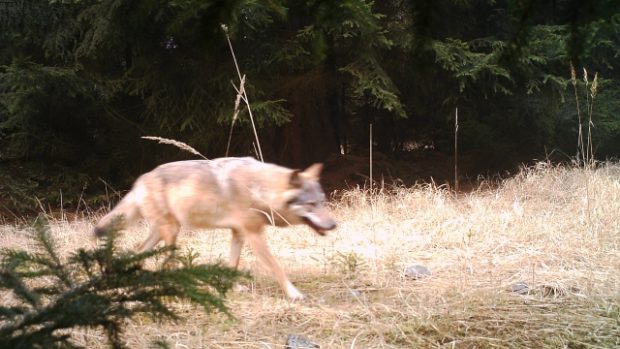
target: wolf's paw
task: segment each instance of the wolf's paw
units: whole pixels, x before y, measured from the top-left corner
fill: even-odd
[[[304,295],[295,287],[289,282],[286,289],[286,293],[288,298],[292,301],[300,301],[304,299]]]

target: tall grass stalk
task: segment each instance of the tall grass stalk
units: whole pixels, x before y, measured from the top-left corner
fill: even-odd
[[[161,144],[166,144],[174,146],[180,149],[191,153],[199,156],[206,160],[208,160],[208,158],[203,155],[195,149],[187,144],[183,142],[171,139],[153,136],[142,136],[141,138],[143,139],[152,140],[156,141]]]
[[[594,166],[594,154],[592,138],[592,128],[594,125],[592,120],[594,104],[594,101],[598,91],[598,73],[595,73],[595,75],[591,85],[589,91],[588,115],[588,132],[587,143],[590,166]],[[588,77],[587,76],[585,69],[584,70],[584,76]],[[586,83],[586,91],[587,89],[587,85]]]
[[[458,130],[459,126],[458,119],[458,108],[455,108],[455,112],[454,141],[454,171],[455,191],[455,195],[459,196],[458,195],[459,190],[458,169]]]
[[[583,67],[583,79],[585,90],[586,104],[588,121],[587,134],[587,138],[584,142],[581,108],[580,105],[577,79],[575,69],[571,62],[570,68],[571,70],[571,81],[574,89],[576,106],[578,117],[579,127],[578,131],[577,160],[578,164],[588,171],[594,170],[596,166],[596,161],[594,153],[592,134],[594,101],[598,91],[598,74],[596,72],[591,84],[588,78],[588,71]],[[593,198],[591,197],[592,193],[589,177],[585,179],[585,194],[587,226],[591,235],[595,235],[594,224],[592,220],[592,209],[591,202]]]
[[[370,191],[372,195],[373,189],[373,138],[373,125],[371,122],[369,125],[369,169],[370,187]]]
[[[246,105],[250,119],[255,139],[257,153],[259,160],[264,162],[262,151],[254,119],[249,101],[246,90],[244,87],[245,77],[241,72],[234,51],[230,38],[228,34],[228,28],[222,24],[222,28],[225,34],[231,54],[233,59],[240,83],[240,88],[235,90],[237,90],[237,99],[241,98]]]
[[[592,121],[594,102],[598,91],[598,74],[596,72],[591,84],[588,78],[588,71],[583,67],[583,79],[585,88],[586,106],[588,120],[587,133],[587,137],[584,141],[583,122],[584,118],[581,111],[581,107],[578,89],[578,83],[574,66],[571,63],[570,67],[571,73],[571,80],[575,96],[576,107],[578,118],[578,129],[577,152],[577,163],[587,168],[595,167],[596,163],[594,152],[592,135],[593,119]]]
[[[240,102],[244,92],[245,92],[245,75],[243,75],[240,82],[239,89],[233,83],[233,87],[237,90],[237,97],[236,95],[234,110],[230,128],[225,156],[228,157],[229,155],[230,148],[234,126],[238,117],[239,111]]]
[[[578,128],[577,151],[576,158],[578,165],[585,164],[585,152],[583,139],[582,124],[582,117],[580,104],[578,91],[577,86],[577,82],[576,71],[572,62],[570,62],[570,68],[571,80],[573,87],[575,98],[578,120]]]

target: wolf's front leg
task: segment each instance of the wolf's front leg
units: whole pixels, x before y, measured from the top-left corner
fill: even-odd
[[[250,245],[257,258],[263,262],[270,270],[276,279],[282,289],[291,300],[300,300],[304,298],[303,294],[290,282],[285,273],[275,258],[271,253],[268,246],[263,232],[261,231],[256,232],[252,231],[245,235]]]
[[[239,264],[240,257],[241,251],[243,247],[244,241],[244,237],[239,230],[233,229],[232,232],[231,244],[230,251],[228,267],[232,268],[237,269]]]

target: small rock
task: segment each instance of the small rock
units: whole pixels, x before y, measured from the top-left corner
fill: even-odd
[[[422,265],[416,264],[414,265],[408,265],[404,267],[403,273],[404,277],[409,278],[416,280],[428,277],[432,275],[430,270],[426,267]]]
[[[302,336],[293,334],[289,334],[286,342],[285,349],[311,349],[320,348],[319,345]]]
[[[521,295],[525,295],[529,294],[529,287],[527,283],[525,282],[518,282],[516,283],[511,285],[510,289],[511,291]]]

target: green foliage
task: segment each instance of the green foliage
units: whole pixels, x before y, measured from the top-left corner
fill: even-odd
[[[88,178],[100,177],[122,187],[119,179],[132,178],[159,163],[180,158],[179,152],[146,146],[138,137],[149,134],[186,141],[210,158],[224,155],[236,94],[232,85],[239,82],[222,25],[227,28],[245,83],[264,147],[271,160],[300,166],[311,160],[322,160],[342,148],[366,152],[368,123],[374,123],[379,152],[392,153],[402,152],[402,144],[433,142],[442,153],[452,152],[454,111],[460,108],[462,151],[487,159],[487,151],[503,158],[513,153],[517,161],[542,155],[553,148],[572,155],[576,121],[568,74],[571,61],[578,69],[585,67],[607,81],[607,91],[595,102],[602,115],[594,130],[603,156],[617,156],[618,107],[613,99],[617,91],[620,24],[620,2],[615,0],[501,1],[389,1],[347,0],[343,1],[257,0],[106,0],[34,1],[16,0],[17,6],[0,14],[0,130],[0,168],[4,162],[37,162],[58,164]],[[247,110],[241,109],[232,142],[231,155],[247,154],[253,151]]]
[[[459,92],[463,92],[465,88],[476,84],[478,80],[484,80],[489,86],[484,86],[485,90],[489,88],[496,93],[511,94],[511,91],[504,85],[512,80],[508,69],[502,66],[498,62],[498,52],[501,52],[503,45],[501,41],[486,39],[480,39],[470,42],[464,42],[458,39],[448,38],[444,41],[436,41],[431,45],[436,57],[436,61],[441,68],[452,73],[453,77],[457,80]]]
[[[337,251],[336,255],[333,258],[332,262],[335,266],[339,268],[339,271],[348,277],[352,277],[357,276],[357,274],[367,268],[367,264],[363,257],[357,253],[353,251],[346,253],[344,253]]]
[[[374,1],[343,1],[331,8],[325,8],[320,22],[324,33],[331,36],[336,55],[342,55],[344,65],[339,70],[351,76],[350,86],[351,98],[358,101],[364,101],[368,96],[368,103],[378,110],[382,109],[392,112],[401,118],[406,115],[405,110],[400,100],[398,89],[380,62],[381,52],[388,51],[392,48],[393,42],[387,37],[388,33],[380,22],[385,16],[373,10]],[[357,102],[363,105],[364,102]]]
[[[0,306],[0,348],[78,348],[66,330],[80,328],[99,328],[106,333],[110,346],[114,348],[126,348],[122,338],[124,321],[139,315],[147,316],[157,321],[181,319],[174,308],[166,303],[174,299],[187,301],[201,307],[207,312],[218,311],[229,314],[223,299],[236,279],[243,275],[232,269],[216,265],[186,265],[181,268],[151,271],[141,268],[144,261],[172,252],[169,247],[138,254],[119,251],[116,241],[117,232],[113,232],[94,250],[81,249],[64,258],[58,254],[57,244],[44,220],[36,220],[33,235],[39,249],[35,252],[7,249],[2,250],[0,266],[0,291],[10,291],[11,300]]]
[[[617,72],[610,67],[617,65],[609,58],[618,53],[609,45],[611,37],[617,37],[618,30],[619,2],[614,5],[608,1],[595,1],[588,4],[568,0],[549,3],[532,1],[484,2],[464,2],[447,0],[431,3],[417,2],[410,5],[410,15],[401,24],[413,32],[412,37],[401,34],[397,46],[414,57],[409,66],[388,70],[400,91],[412,91],[402,96],[413,119],[392,122],[393,134],[404,139],[434,139],[438,149],[447,152],[453,147],[454,115],[457,107],[460,115],[459,145],[462,152],[479,157],[493,168],[490,154],[509,163],[544,156],[554,150],[573,155],[577,121],[569,72],[570,59],[577,65],[614,81],[618,79]],[[595,124],[593,136],[612,135],[614,129],[604,130],[619,120],[610,110],[616,110],[609,98],[597,100],[608,122]],[[400,18],[405,5],[394,8],[387,7],[388,18]],[[407,55],[393,59],[395,63],[406,61]],[[600,144],[605,144],[613,139],[607,137]]]
[[[0,67],[0,91],[3,91],[0,105],[6,116],[5,120],[0,121],[0,132],[6,135],[3,140],[8,144],[1,156],[5,158],[16,158],[45,156],[55,158],[61,158],[75,151],[71,147],[77,143],[84,142],[83,137],[78,131],[89,128],[94,122],[86,114],[83,106],[93,103],[99,92],[93,83],[79,76],[79,71],[74,68],[47,66],[36,63],[27,58],[21,59],[17,58],[9,65]]]

